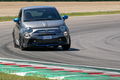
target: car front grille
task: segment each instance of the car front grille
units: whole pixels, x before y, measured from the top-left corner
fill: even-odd
[[[60,33],[60,30],[58,29],[46,29],[44,30],[38,30],[33,33],[37,34],[39,36],[45,36],[52,35],[56,35]]]
[[[67,42],[66,38],[62,37],[58,38],[57,38],[49,40],[36,39],[30,39],[29,42],[31,44],[35,43],[36,44],[59,44],[66,43]]]

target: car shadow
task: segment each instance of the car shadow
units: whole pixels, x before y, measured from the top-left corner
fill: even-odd
[[[62,50],[62,48],[30,48],[25,51],[80,51],[80,49],[75,48],[71,48],[68,50]]]

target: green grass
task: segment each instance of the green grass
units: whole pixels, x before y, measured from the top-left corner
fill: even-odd
[[[77,16],[84,16],[97,15],[102,15],[115,14],[120,14],[120,11],[102,11],[100,12],[81,12],[69,13],[62,13],[62,15]]]
[[[118,11],[108,11],[94,12],[81,12],[67,13],[61,13],[61,15],[65,15],[74,16],[87,16],[98,15],[102,15],[115,14],[120,14],[120,10]],[[6,16],[4,17],[0,17],[0,22],[5,21],[9,21],[13,20],[16,16]]]
[[[9,21],[13,20],[16,16],[6,16],[4,17],[0,17],[0,22],[5,21]]]
[[[9,74],[4,73],[0,73],[0,80],[51,80],[49,79],[43,78],[31,76],[20,76]]]

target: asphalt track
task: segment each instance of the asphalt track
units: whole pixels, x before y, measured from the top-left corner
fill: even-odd
[[[12,22],[1,22],[0,25],[0,57],[5,58],[11,58],[18,59],[31,60],[42,61],[53,62],[78,65],[96,66],[103,67],[116,68],[120,68],[120,18],[120,14],[116,14],[118,15],[110,15],[92,16],[73,17],[72,17],[65,21],[69,25],[72,41],[72,45],[70,50],[68,51],[63,51],[60,49],[37,49],[31,49],[27,51],[21,51],[20,49],[16,48],[13,47],[12,38],[12,34],[11,36],[12,30],[13,26],[14,28],[14,23]]]

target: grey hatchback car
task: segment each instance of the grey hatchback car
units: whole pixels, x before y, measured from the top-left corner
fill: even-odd
[[[13,34],[12,32],[13,38],[14,47],[18,47],[22,50],[24,50],[31,47],[51,47],[56,48],[60,46],[61,46],[63,50],[67,50],[69,49],[71,45],[71,41],[68,27],[67,26],[65,23],[65,19],[69,18],[67,17],[69,16],[63,16],[62,18],[58,12],[55,7],[47,6],[31,6],[33,7],[29,7],[21,8],[21,9],[19,13],[18,18],[15,18],[14,21],[16,24],[14,28],[13,29]]]

